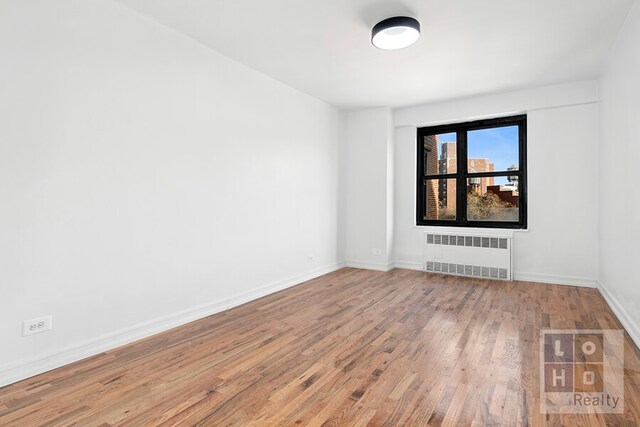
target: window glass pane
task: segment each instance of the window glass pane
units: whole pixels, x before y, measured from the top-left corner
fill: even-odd
[[[515,222],[519,222],[519,195],[516,175],[508,177],[483,177],[469,178],[467,181],[467,217],[469,221],[494,221]]]
[[[467,131],[468,173],[474,173],[500,171],[519,170],[519,126],[507,126],[469,131]]]
[[[425,212],[426,213],[425,220],[449,220],[454,221],[456,218],[456,179],[426,179],[425,198],[426,207]]]
[[[442,133],[444,134],[428,135],[424,137],[424,165],[425,175],[434,175],[451,174],[457,172],[457,137],[456,133]]]

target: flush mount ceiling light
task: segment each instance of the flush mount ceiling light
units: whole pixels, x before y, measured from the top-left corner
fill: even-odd
[[[401,16],[386,19],[375,25],[372,30],[372,43],[375,47],[386,50],[395,50],[404,48],[413,44],[418,40],[420,33],[420,24],[415,18]]]

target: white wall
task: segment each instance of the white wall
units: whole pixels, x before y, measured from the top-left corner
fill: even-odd
[[[391,110],[387,108],[373,108],[364,110],[349,112],[347,116],[347,141],[345,169],[346,183],[346,259],[349,266],[382,270],[388,270],[391,259],[393,232],[393,126]],[[379,255],[373,253],[374,248],[381,251]]]
[[[523,91],[477,97],[401,109],[395,112],[396,133],[395,142],[395,246],[394,255],[397,266],[421,268],[424,227],[415,227],[415,179],[416,127],[522,113],[528,113],[528,230],[514,233],[514,270],[516,279],[555,283],[595,286],[598,276],[597,250],[598,112],[596,82],[580,82]]]
[[[110,0],[0,0],[0,261],[0,385],[67,363],[333,270],[345,259],[350,265],[368,268],[420,267],[423,228],[415,227],[415,127],[522,113],[529,115],[529,230],[515,234],[515,278],[592,286],[600,276],[603,292],[636,340],[640,337],[640,296],[632,269],[639,254],[638,198],[622,184],[638,182],[640,97],[639,6],[635,6],[611,58],[601,85],[603,107],[599,117],[597,83],[589,81],[469,98],[401,109],[375,108],[346,114],[229,59]],[[21,338],[21,320],[53,314],[53,331]]]
[[[600,225],[599,229],[600,259],[600,278],[601,290],[636,343],[640,346],[640,283],[638,277],[638,261],[640,257],[640,192],[638,185],[640,179],[640,3],[636,2],[629,15],[609,58],[601,80],[600,92],[601,100],[601,142],[599,154],[600,164]]]
[[[0,385],[144,336],[335,269],[338,261],[338,153],[347,125],[340,111],[226,58],[181,35],[109,0],[2,1],[0,5],[0,260]],[[29,337],[21,337],[21,320],[52,314],[54,330]],[[315,262],[307,263],[307,254],[315,255]]]

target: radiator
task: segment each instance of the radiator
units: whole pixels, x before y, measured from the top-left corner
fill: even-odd
[[[512,280],[512,236],[465,233],[442,233],[426,232],[424,236],[424,270],[430,272],[491,279]]]

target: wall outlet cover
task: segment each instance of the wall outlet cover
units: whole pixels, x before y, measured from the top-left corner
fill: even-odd
[[[31,335],[43,332],[52,329],[52,316],[51,315],[23,321],[23,325],[22,332],[23,336]]]

